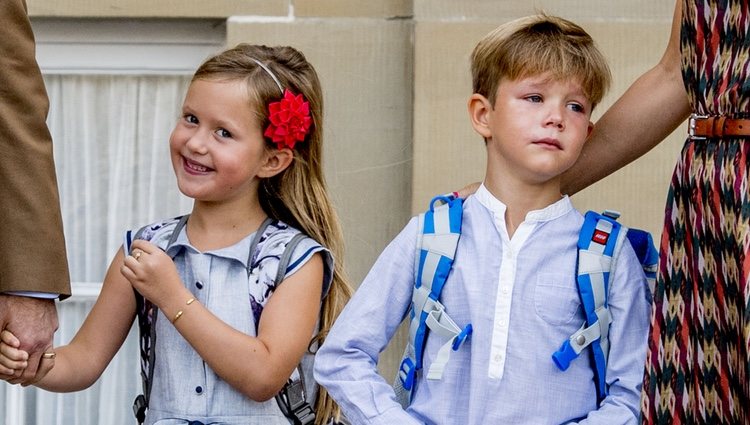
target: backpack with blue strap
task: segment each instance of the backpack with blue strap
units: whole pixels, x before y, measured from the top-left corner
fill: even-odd
[[[428,370],[426,378],[430,380],[441,380],[452,351],[457,351],[472,333],[471,323],[461,329],[449,316],[440,300],[440,294],[451,269],[461,231],[463,200],[451,194],[438,196],[431,201],[429,210],[418,216],[419,232],[416,245],[415,268],[415,280],[410,311],[409,339],[393,386],[398,400],[404,408],[410,404],[419,374],[422,373],[422,359],[428,331],[436,332],[445,342]],[[609,349],[608,331],[611,319],[608,307],[608,293],[613,257],[617,255],[625,240],[630,242],[642,266],[652,294],[657,269],[658,253],[648,232],[637,229],[630,229],[617,222],[620,213],[606,210],[603,214],[587,211],[579,236],[578,245],[577,285],[587,320],[580,329],[563,342],[559,350],[552,354],[552,360],[562,372],[589,345],[593,362],[598,404],[607,396],[606,372]]]

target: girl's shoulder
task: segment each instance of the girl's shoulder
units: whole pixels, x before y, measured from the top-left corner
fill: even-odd
[[[250,266],[259,265],[264,259],[273,258],[280,260],[284,259],[283,263],[288,262],[289,265],[296,265],[304,258],[316,252],[323,252],[328,254],[328,250],[314,239],[308,236],[300,230],[280,220],[270,220],[257,240],[257,244],[252,248],[253,252],[253,259],[258,260],[257,264],[254,260]]]
[[[292,274],[298,270],[316,253],[323,255],[324,265],[324,293],[326,292],[332,278],[334,269],[333,258],[328,249],[300,230],[279,220],[271,220],[263,231],[255,248],[249,266],[251,271],[257,268],[261,270],[275,270],[276,276],[274,284],[280,283],[281,279]],[[279,271],[279,265],[284,268]]]
[[[272,252],[283,251],[291,240],[295,238],[302,238],[307,236],[302,231],[280,220],[270,220],[263,229],[256,248],[257,251]]]
[[[170,239],[178,225],[184,216],[180,216],[158,221],[139,228],[126,231],[124,245],[127,252],[133,240],[138,239],[146,240],[163,249],[166,249]]]

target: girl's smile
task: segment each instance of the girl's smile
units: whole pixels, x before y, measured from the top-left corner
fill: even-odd
[[[198,175],[207,173],[214,170],[210,168],[202,165],[183,156],[182,158],[185,171],[190,174],[194,174]]]

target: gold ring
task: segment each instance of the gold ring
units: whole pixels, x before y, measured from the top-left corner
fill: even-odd
[[[54,352],[51,352],[47,353],[43,353],[42,356],[43,359],[55,359],[56,357],[56,353]]]
[[[137,262],[141,256],[143,252],[141,251],[139,251],[134,254],[134,257]]]

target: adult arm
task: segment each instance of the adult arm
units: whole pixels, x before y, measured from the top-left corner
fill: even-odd
[[[315,378],[329,393],[339,405],[345,415],[354,424],[390,424],[408,425],[420,423],[401,407],[390,384],[379,375],[377,369],[378,358],[397,330],[411,301],[414,263],[414,250],[417,233],[417,222],[414,218],[409,224],[382,253],[357,291],[338,318],[315,357]]]
[[[0,56],[2,60],[0,67],[0,200],[0,222],[4,228],[0,240],[0,292],[25,291],[60,294],[64,297],[70,294],[68,271],[53,158],[51,137],[45,121],[48,108],[48,99],[41,74],[35,59],[35,44],[24,0],[2,0],[0,4]],[[0,329],[9,329],[19,338],[22,348],[31,354],[28,365],[21,378],[25,380],[31,379],[36,373],[41,354],[52,345],[52,336],[57,327],[57,317],[53,301],[0,294]]]
[[[49,104],[41,73],[35,59],[35,43],[23,0],[3,0],[0,4],[0,56],[2,60],[0,67],[0,200],[0,223],[4,223],[0,243],[0,292],[29,291],[60,294],[64,297],[70,294],[68,271],[53,156],[51,135],[45,122]]]
[[[581,156],[574,166],[563,177],[563,193],[574,194],[640,157],[658,144],[689,116],[690,108],[681,73],[680,34],[682,7],[682,0],[676,0],[670,38],[666,50],[658,64],[639,77],[621,97],[612,105],[596,124],[592,133],[584,147]]]
[[[185,304],[193,296],[181,281],[171,258],[153,244],[142,240],[135,240],[131,250],[139,259],[130,256],[126,259],[123,274],[142,295],[152,301],[173,323],[177,330],[219,377],[253,400],[258,401],[268,400],[278,393],[301,360],[311,340],[319,314],[323,284],[323,265],[322,254],[316,253],[298,270],[283,280],[265,306],[258,327],[258,337],[248,335],[234,328],[216,316],[198,301]]]

